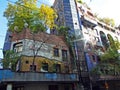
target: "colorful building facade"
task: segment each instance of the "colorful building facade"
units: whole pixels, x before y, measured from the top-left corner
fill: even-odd
[[[113,40],[117,40],[120,41],[120,30],[119,30],[108,25],[104,23],[99,21],[94,15],[92,12],[92,11],[86,4],[82,3],[75,2],[77,1],[75,0],[55,0],[54,7],[54,8],[58,14],[58,18],[56,21],[56,25],[57,23],[60,27],[61,26],[63,25],[71,28],[70,31],[73,32],[76,37],[74,41],[73,42],[74,48],[76,52],[76,58],[75,62],[77,63],[76,65],[78,72],[78,74],[82,79],[83,80],[79,79],[84,86],[86,88],[90,88],[90,77],[88,80],[86,75],[86,77],[84,77],[82,75],[82,73],[88,73],[98,64],[100,57],[99,59],[99,55],[101,55],[108,49],[110,45],[110,41],[109,37],[112,37]],[[80,71],[80,75],[79,73]],[[89,78],[89,75],[88,76]]]

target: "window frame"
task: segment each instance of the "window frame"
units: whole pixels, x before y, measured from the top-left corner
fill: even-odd
[[[60,73],[61,71],[61,65],[59,64],[55,64],[53,65],[54,71],[55,72],[56,72]]]
[[[68,57],[68,52],[69,51],[62,49],[62,59],[63,61],[67,61]]]
[[[32,71],[32,67],[33,65],[31,63],[30,67],[30,71]],[[34,65],[34,71],[36,71],[36,67],[38,66]]]
[[[55,57],[59,57],[59,49],[57,48],[53,48],[53,54]]]
[[[48,66],[49,67],[48,63],[42,63],[41,72],[43,70],[44,71],[48,71]],[[46,67],[47,69],[45,69]]]
[[[13,45],[13,49],[16,53],[21,52],[22,52],[23,48],[23,43],[21,42],[17,43],[16,43]]]

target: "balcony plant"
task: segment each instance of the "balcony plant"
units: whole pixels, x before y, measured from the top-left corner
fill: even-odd
[[[118,49],[120,49],[120,42],[116,41],[112,42],[111,41],[109,48],[108,47],[107,52],[106,50],[104,54],[100,56],[100,60],[98,65],[91,71],[92,74],[107,75],[116,75],[120,74],[120,63],[119,56],[120,58],[120,53],[118,53]]]

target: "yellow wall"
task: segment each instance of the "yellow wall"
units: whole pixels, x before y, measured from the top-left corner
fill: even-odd
[[[36,71],[40,72],[43,61],[45,64],[45,62],[48,63],[49,67],[48,66],[48,71],[51,72],[53,71],[53,64],[60,64],[61,66],[61,72],[64,72],[65,67],[64,69],[64,64],[62,64],[62,63],[55,60],[52,60],[41,57],[36,57],[35,60],[34,65],[36,65]],[[33,59],[33,57],[22,56],[21,59],[21,70],[19,71],[30,71],[30,65],[32,65]],[[28,61],[28,63],[25,62]]]

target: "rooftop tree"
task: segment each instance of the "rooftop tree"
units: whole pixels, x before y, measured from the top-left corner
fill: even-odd
[[[102,22],[103,22],[108,25],[115,26],[115,21],[111,18],[106,17],[102,18],[97,18]]]
[[[13,31],[16,30],[19,32],[19,31],[23,30],[24,26],[25,25],[27,24],[31,30],[35,31],[35,33],[37,29],[38,31],[42,30],[40,31],[46,30],[47,27],[52,28],[55,26],[54,21],[54,20],[56,17],[57,16],[54,10],[50,7],[46,5],[41,4],[39,8],[37,5],[37,0],[19,0],[14,3],[15,4],[8,3],[8,7],[6,9],[4,13],[4,15],[7,19],[8,20],[8,24],[9,30]]]
[[[76,0],[77,2],[82,4],[83,2],[83,0]]]

